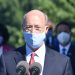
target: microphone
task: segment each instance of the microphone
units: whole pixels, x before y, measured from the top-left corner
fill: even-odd
[[[42,68],[41,64],[37,62],[34,62],[34,63],[30,65],[30,70],[29,68],[30,72],[30,75],[40,75]]]
[[[25,61],[21,61],[17,64],[16,69],[16,71],[18,75],[27,75],[28,71],[28,63]]]

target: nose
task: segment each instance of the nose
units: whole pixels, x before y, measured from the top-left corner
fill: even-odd
[[[35,33],[36,31],[34,27],[32,27],[31,32],[31,33]]]

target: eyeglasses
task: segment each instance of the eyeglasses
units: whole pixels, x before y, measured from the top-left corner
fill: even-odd
[[[34,26],[34,27],[31,25],[26,25],[28,26],[23,26],[23,31],[30,32],[34,32],[32,31],[37,32],[41,32],[42,31],[42,27],[40,27],[37,25]]]

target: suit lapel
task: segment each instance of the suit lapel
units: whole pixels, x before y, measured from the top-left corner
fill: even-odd
[[[16,64],[20,61],[23,60],[25,60],[25,56],[21,54],[16,52],[17,53],[13,56],[15,57],[13,58]],[[17,55],[16,56],[16,54],[17,54]]]
[[[43,75],[52,75],[52,73],[53,71],[52,72],[53,65],[52,65],[54,61],[53,57],[54,55],[50,50],[49,48],[46,48],[45,60],[44,64]]]
[[[16,65],[21,61],[26,60],[25,57],[25,53],[24,55],[25,51],[25,49],[26,48],[22,47],[18,49],[17,50],[10,54],[6,60],[6,62],[8,65],[8,74],[11,75],[17,75],[16,70]],[[12,69],[14,70],[11,70],[11,66],[12,64]],[[23,54],[22,55],[22,53],[23,53]],[[7,60],[8,60],[8,61],[7,62]],[[10,64],[9,65],[9,63],[10,63]]]
[[[25,44],[24,46],[16,50],[16,52],[14,56],[15,63],[17,63],[21,60],[26,60],[25,53],[26,55],[25,48]]]

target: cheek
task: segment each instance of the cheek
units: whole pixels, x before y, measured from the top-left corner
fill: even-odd
[[[45,26],[41,28],[43,29],[40,31],[47,33],[48,29],[49,28]]]
[[[47,33],[47,32],[46,28],[43,28],[42,31],[43,32]]]

